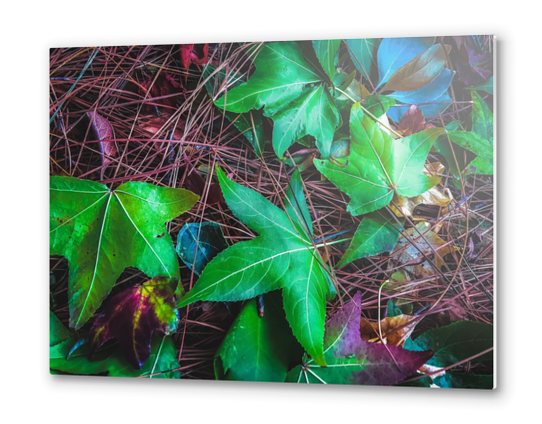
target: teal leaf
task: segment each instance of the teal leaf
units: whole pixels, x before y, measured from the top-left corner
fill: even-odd
[[[349,39],[345,40],[352,60],[356,68],[365,79],[370,79],[371,71],[372,67],[377,67],[376,54],[376,50],[378,43],[378,39],[372,38],[366,38],[364,39]]]
[[[329,76],[330,80],[333,80],[336,72],[336,67],[338,59],[338,53],[341,41],[342,40],[337,39],[335,40],[313,40],[312,43],[318,59],[325,73]]]
[[[354,260],[375,255],[386,252],[392,251],[396,245],[402,230],[402,226],[400,225],[388,214],[377,211],[366,215],[360,223],[347,250],[339,262],[336,267],[339,268]]]
[[[493,325],[469,321],[459,321],[446,326],[432,329],[425,332],[414,340],[408,338],[403,348],[414,351],[434,350],[435,354],[428,362],[429,365],[435,366],[443,368],[452,365],[476,355],[488,349],[493,347]],[[494,357],[491,351],[477,358],[473,361],[490,360]]]
[[[410,105],[417,104],[426,117],[434,116],[446,109],[452,101],[447,92],[455,72],[442,68],[444,63],[440,54],[440,59],[432,62],[435,66],[428,66],[423,78],[418,80],[415,73],[413,77],[418,83],[417,88],[411,89],[392,87],[399,90],[389,95],[401,103],[390,110],[389,115],[395,122],[399,122],[404,113],[408,110]],[[433,46],[434,38],[394,38],[383,40],[378,51],[378,59],[380,75],[379,86],[387,82],[391,76],[408,63],[429,50],[438,50],[438,45]]]
[[[177,245],[176,250],[178,255],[184,263],[198,275],[200,275],[207,263],[219,253],[228,247],[228,245],[225,239],[220,225],[214,222],[206,222],[202,223],[189,223],[185,224],[179,233],[177,239]]]

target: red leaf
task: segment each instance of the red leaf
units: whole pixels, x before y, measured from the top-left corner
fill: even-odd
[[[409,109],[403,116],[398,126],[398,131],[405,137],[419,132],[431,128],[435,128],[434,125],[425,122],[425,117],[424,119],[423,113],[416,105],[412,105]]]
[[[192,63],[198,65],[202,65],[208,62],[208,44],[204,44],[202,48],[203,55],[200,59],[195,51],[195,44],[185,44],[180,46],[181,63],[184,68],[188,69]]]
[[[178,94],[177,95],[161,99],[153,100],[152,103],[171,107],[175,107],[178,98],[182,96],[185,91],[182,85],[166,72],[162,72],[156,79],[146,99]],[[143,97],[145,95],[155,77],[151,77],[141,83],[144,88],[145,89],[139,88],[139,92]],[[148,104],[144,104],[144,110],[149,112],[154,110],[154,105]]]
[[[102,167],[100,173],[100,178],[103,180],[105,170],[110,162],[107,156],[116,156],[117,150],[114,140],[113,130],[108,120],[94,111],[86,113],[91,123],[91,127],[95,135],[96,139],[100,140],[99,144],[102,155]]]
[[[179,315],[174,297],[174,293],[179,280],[162,277],[157,277],[140,285],[128,288],[109,299],[105,304],[103,311],[94,322],[89,335],[91,356],[102,344],[111,339],[116,338],[125,357],[134,368],[139,369],[148,360],[151,350],[151,337],[156,330],[168,335],[176,329],[179,319]]]

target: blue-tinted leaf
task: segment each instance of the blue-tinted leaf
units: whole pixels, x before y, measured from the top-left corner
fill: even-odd
[[[377,56],[379,73],[379,81],[378,86],[380,86],[388,80],[392,74],[412,59],[426,50],[434,43],[434,37],[421,38],[417,37],[409,37],[407,38],[387,38],[383,39],[379,47]]]
[[[442,96],[447,90],[453,79],[455,72],[445,68],[433,81],[423,87],[416,90],[408,91],[397,91],[390,94],[387,96],[393,98],[402,103],[411,104],[428,103]]]
[[[449,107],[452,100],[448,94],[444,93],[442,96],[432,101],[433,104],[422,105],[418,105],[418,107],[423,113],[426,118],[436,115],[440,112],[441,113],[447,108]],[[391,107],[388,112],[389,117],[395,121],[395,122],[399,122],[401,118],[406,112],[410,107],[410,105],[401,106]]]
[[[228,245],[225,239],[219,224],[212,222],[206,222],[201,224],[197,223],[193,223],[185,224],[178,235],[176,251],[183,262],[198,275],[200,275],[207,263],[219,253],[228,247]]]
[[[368,38],[364,39],[351,39],[345,40],[352,60],[356,68],[361,74],[365,78],[369,79],[371,67],[376,64],[376,57],[375,51],[378,39],[372,38]]]

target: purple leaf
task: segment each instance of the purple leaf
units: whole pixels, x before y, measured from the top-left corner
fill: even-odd
[[[433,351],[411,352],[403,348],[368,342],[361,339],[360,330],[361,308],[361,294],[359,291],[351,301],[345,305],[327,322],[324,340],[324,356],[328,367],[320,367],[310,359],[302,365],[295,368],[288,374],[287,381],[300,383],[335,384],[386,385],[394,385],[413,374],[433,356]]]
[[[101,180],[103,180],[105,170],[110,162],[109,156],[115,156],[117,152],[116,143],[115,145],[113,130],[108,120],[94,111],[86,113],[91,123],[91,126],[94,132],[96,139],[100,140],[100,150],[102,154],[102,167],[100,173]]]
[[[102,344],[111,339],[116,338],[125,357],[134,368],[139,369],[148,360],[151,350],[151,340],[153,332],[159,331],[167,335],[176,329],[179,318],[179,314],[175,304],[174,294],[178,280],[161,277],[157,277],[142,284],[127,289],[117,294],[107,301],[101,314],[96,318],[89,335],[91,356]]]

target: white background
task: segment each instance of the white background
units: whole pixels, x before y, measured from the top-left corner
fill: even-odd
[[[73,423],[144,422],[202,422],[299,423],[353,420],[357,422],[478,422],[499,419],[523,419],[538,420],[540,365],[539,347],[540,275],[540,210],[541,128],[539,12],[522,1],[505,2],[459,1],[344,1],[298,3],[292,0],[260,2],[210,1],[137,1],[125,2],[89,1],[3,2],[0,58],[1,204],[1,238],[0,377],[2,422],[69,422]],[[74,377],[53,377],[48,374],[48,53],[49,47],[132,44],[160,44],[201,42],[487,34],[498,35],[499,65],[498,146],[499,178],[498,331],[499,335],[498,390],[487,392],[361,387],[327,387],[192,381],[153,381]]]

